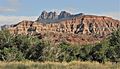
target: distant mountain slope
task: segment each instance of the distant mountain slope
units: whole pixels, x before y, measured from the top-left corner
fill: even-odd
[[[82,13],[74,15],[71,14],[67,12],[63,11],[58,15],[57,16],[56,12],[50,12],[48,13],[44,11],[39,17],[36,21],[24,21],[20,22],[17,24],[5,27],[2,27],[2,29],[7,29],[13,34],[26,34],[37,35],[41,36],[42,39],[48,39],[52,41],[54,43],[60,42],[62,41],[66,41],[72,43],[84,44],[88,44],[98,42],[110,35],[113,31],[117,30],[120,26],[120,21],[118,20],[113,19],[110,17],[103,16],[89,15],[85,15]]]
[[[55,12],[49,12],[43,11],[39,17],[36,21],[38,22],[47,23],[51,23],[58,22],[62,20],[71,19],[78,16],[82,16],[84,14],[82,13],[74,15],[72,15],[72,14],[65,11],[61,11],[59,15]]]

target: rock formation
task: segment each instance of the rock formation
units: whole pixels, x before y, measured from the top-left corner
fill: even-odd
[[[61,11],[59,15],[55,12],[49,12],[43,11],[42,13],[37,20],[37,22],[46,23],[53,23],[63,20],[70,19],[74,17],[81,16],[84,14],[82,13],[74,15],[71,14],[65,11]]]
[[[43,39],[48,39],[48,38],[52,41],[56,43],[57,42],[63,41],[63,40],[67,41],[71,43],[86,44],[98,42],[111,34],[113,31],[118,29],[120,25],[120,21],[118,20],[112,19],[111,17],[101,16],[89,15],[85,15],[82,13],[74,15],[71,14],[67,12],[63,11],[58,15],[57,16],[56,12],[51,12],[47,13],[45,10],[44,13],[43,11],[40,17],[39,15],[39,18],[35,21],[24,21],[17,23],[19,24],[12,25],[8,28],[7,29],[13,34],[32,34],[30,35],[35,34],[41,34]]]

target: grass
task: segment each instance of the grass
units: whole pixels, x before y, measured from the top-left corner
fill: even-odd
[[[111,64],[113,63],[108,62],[104,64],[101,64],[97,62],[86,62],[74,61],[69,63],[65,62],[60,63],[58,62],[40,62],[26,61],[23,61],[19,62],[0,62],[0,69],[120,69],[120,63],[116,64]]]

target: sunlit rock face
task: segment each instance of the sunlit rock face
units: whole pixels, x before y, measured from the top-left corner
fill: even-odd
[[[12,25],[7,28],[5,26],[5,29],[7,29],[13,34],[26,34],[24,35],[31,34],[42,34],[40,35],[44,38],[42,39],[48,39],[48,38],[52,41],[56,43],[64,40],[71,43],[86,44],[98,42],[100,41],[111,34],[113,31],[118,29],[120,25],[120,21],[118,20],[113,19],[109,17],[103,16],[87,15],[85,15],[82,13],[74,15],[69,13],[65,11],[63,11],[59,14],[58,14],[55,12],[49,12],[43,11],[42,13],[36,21],[24,21],[17,23],[19,24]],[[4,30],[4,27],[3,28]]]

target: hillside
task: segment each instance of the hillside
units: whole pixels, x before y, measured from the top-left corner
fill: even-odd
[[[86,15],[82,13],[78,14],[72,14],[65,11],[63,11],[59,14],[58,14],[55,12],[49,12],[43,11],[39,17],[36,21],[27,21],[25,20],[18,23],[14,25],[7,26],[2,26],[2,29],[7,29],[13,34],[23,34],[27,35],[27,34],[31,35],[35,35],[39,36],[40,39],[44,39],[52,41],[54,43],[58,43],[62,41],[65,41],[73,44],[77,43],[78,44],[90,44],[98,42],[102,40],[108,36],[114,31],[118,29],[120,25],[120,21],[118,20],[112,19],[111,17],[103,16],[90,15]]]

